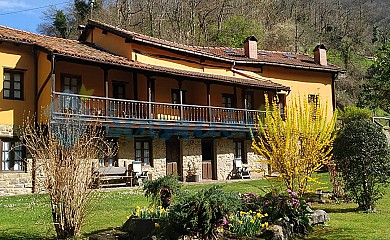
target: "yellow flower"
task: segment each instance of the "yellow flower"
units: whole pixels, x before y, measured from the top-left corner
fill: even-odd
[[[267,229],[268,225],[268,222],[265,222],[265,226]]]
[[[243,222],[244,221],[238,220],[238,224],[241,225]]]
[[[155,223],[155,228],[159,228],[160,226],[160,224],[159,223]]]
[[[259,218],[263,217],[262,216],[262,214],[260,212],[255,215]]]
[[[136,209],[141,209],[141,207],[140,206],[136,206]]]
[[[249,222],[252,224],[254,224],[255,220],[253,219]]]
[[[264,228],[265,226],[265,224],[261,224],[261,227]]]
[[[247,214],[245,212],[241,211],[240,212],[240,216],[244,216],[242,215]]]
[[[228,226],[230,227],[234,226],[233,225],[229,223]]]
[[[269,215],[266,213],[263,215],[266,217]]]
[[[230,215],[229,218],[229,220],[233,220],[234,219],[233,215]]]

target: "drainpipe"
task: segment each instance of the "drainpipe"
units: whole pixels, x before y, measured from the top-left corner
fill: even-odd
[[[55,62],[55,57],[53,53],[51,53],[51,70],[45,81],[39,90],[35,98],[35,102],[34,104],[35,110],[35,114],[38,114],[38,105],[39,99],[41,95],[43,90],[51,78],[54,72]],[[32,193],[36,193],[36,168],[37,168],[35,160],[33,158],[32,163]],[[38,90],[38,60],[39,56],[37,56],[36,59],[36,88],[34,89]],[[37,117],[39,116],[35,116],[35,122],[36,126],[38,126],[38,122]]]

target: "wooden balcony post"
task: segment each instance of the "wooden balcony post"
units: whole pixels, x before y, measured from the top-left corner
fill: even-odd
[[[206,82],[207,90],[207,100],[208,110],[209,122],[212,122],[212,118],[211,105],[211,100],[210,87],[210,83],[208,82]]]
[[[247,122],[248,117],[248,113],[247,109],[248,111],[247,106],[247,100],[244,96],[244,102],[245,116],[245,120],[244,118],[245,124],[248,124],[248,120]]]
[[[148,118],[151,119],[152,119],[152,102],[151,104],[152,100],[152,86],[150,76],[147,76],[146,79],[147,86],[148,104]]]
[[[179,84],[179,88],[180,102],[180,121],[183,122],[183,114],[184,116],[183,111],[183,95],[182,84],[182,80],[178,80]]]
[[[107,118],[108,114],[108,103],[109,91],[108,74],[108,70],[105,68],[103,68],[104,78],[104,83],[105,99],[105,115]]]

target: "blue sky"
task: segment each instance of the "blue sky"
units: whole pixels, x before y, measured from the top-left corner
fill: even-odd
[[[37,27],[39,23],[43,22],[43,12],[47,10],[49,7],[41,8],[42,7],[55,4],[60,4],[55,7],[62,8],[66,7],[67,3],[73,2],[73,0],[0,0],[0,25],[1,25],[18,29],[33,32],[37,32]],[[9,14],[7,13],[15,12],[17,11],[23,11],[21,12]],[[38,9],[33,9],[35,8],[40,8]],[[24,11],[25,10],[30,10],[28,11]]]

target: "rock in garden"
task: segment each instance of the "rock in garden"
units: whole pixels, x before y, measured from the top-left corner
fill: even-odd
[[[312,214],[312,216],[311,225],[324,224],[325,222],[330,220],[329,215],[323,210],[315,210]]]

